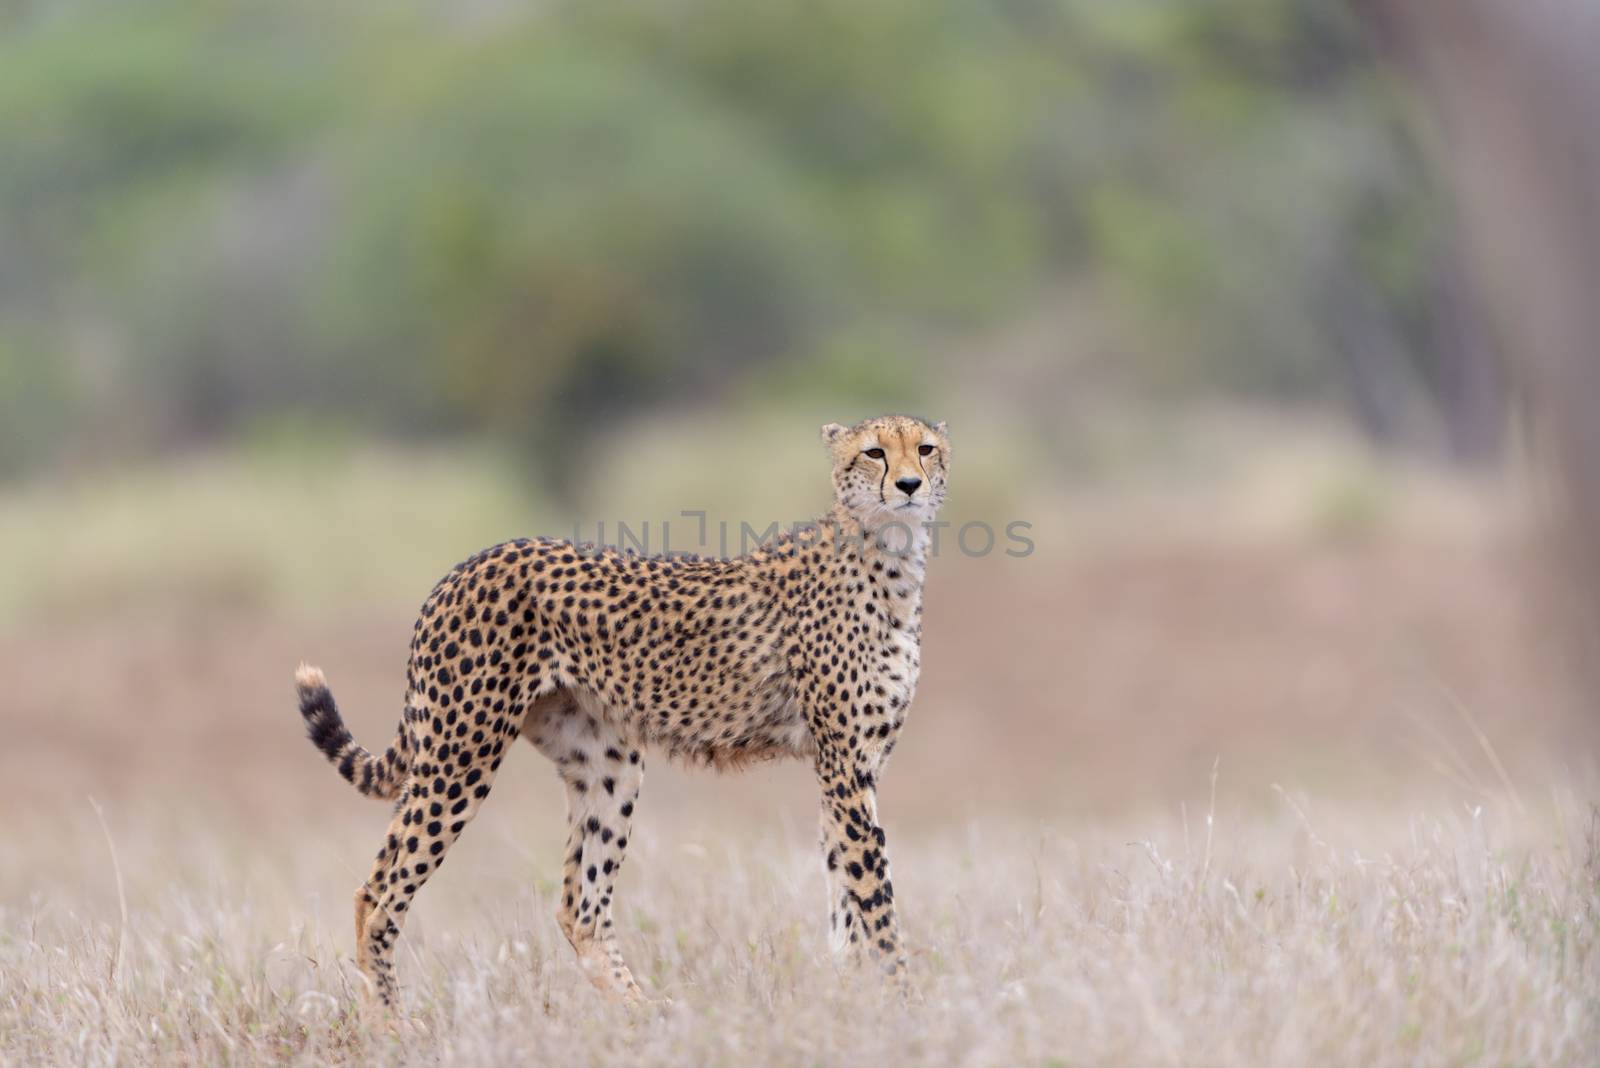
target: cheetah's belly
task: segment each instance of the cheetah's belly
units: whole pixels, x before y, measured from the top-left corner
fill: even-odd
[[[778,655],[769,652],[741,671],[728,672],[706,680],[703,686],[680,697],[675,707],[630,718],[645,742],[673,754],[724,766],[782,757],[802,757],[814,753],[814,742],[794,693],[786,664]]]

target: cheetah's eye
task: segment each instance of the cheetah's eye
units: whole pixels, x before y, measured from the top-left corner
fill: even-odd
[[[926,457],[930,455],[934,452],[934,446],[927,444],[921,444],[918,449],[919,455]]]
[[[875,447],[865,450],[864,454],[868,457],[876,460],[880,460],[884,458],[885,454],[884,449]]]

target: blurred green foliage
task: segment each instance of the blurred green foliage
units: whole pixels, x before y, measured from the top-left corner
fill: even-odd
[[[155,2],[20,3],[0,10],[0,470],[20,471],[67,453],[147,448],[229,434],[288,413],[412,437],[487,429],[536,459],[556,484],[571,474],[568,441],[603,432],[609,417],[686,398],[735,396],[729,384],[779,391],[831,390],[841,405],[894,392],[930,340],[991,328],[1075,277],[1094,277],[1153,324],[1124,371],[1135,382],[1320,396],[1342,390],[1338,337],[1318,327],[1330,281],[1370,294],[1401,333],[1419,330],[1431,236],[1429,186],[1399,131],[1394,102],[1337,0],[814,0],[434,5]]]

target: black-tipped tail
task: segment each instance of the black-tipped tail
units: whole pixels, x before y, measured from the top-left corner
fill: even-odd
[[[399,738],[380,759],[355,741],[343,722],[332,694],[320,669],[302,663],[296,673],[296,686],[300,709],[310,740],[337,769],[342,776],[366,796],[379,799],[393,799],[398,796],[407,770],[403,756],[404,747]]]

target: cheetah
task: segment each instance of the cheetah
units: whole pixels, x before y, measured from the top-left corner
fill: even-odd
[[[906,967],[875,790],[912,702],[919,674],[924,582],[934,515],[944,500],[950,455],[945,423],[886,415],[848,427],[828,423],[820,433],[832,457],[833,505],[825,518],[765,538],[752,552],[730,558],[640,554],[546,538],[518,539],[485,549],[458,565],[433,588],[414,625],[398,736],[380,757],[354,742],[320,669],[302,664],[296,674],[298,702],[310,740],[363,796],[397,802],[370,875],[354,894],[357,964],[367,981],[367,1004],[384,1013],[397,1010],[394,950],[412,901],[488,796],[507,750],[520,736],[553,761],[566,790],[569,827],[556,917],[586,976],[606,996],[629,1003],[646,1000],[618,948],[611,908],[649,751],[723,770],[786,756],[811,761],[821,792],[821,846],[828,892],[830,945],[842,957],[874,960],[902,986]]]

